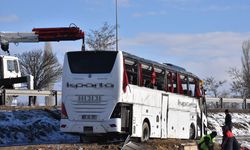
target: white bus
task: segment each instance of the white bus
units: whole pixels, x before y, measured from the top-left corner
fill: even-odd
[[[62,88],[62,109],[60,126],[60,130],[64,132],[77,133],[81,135],[93,135],[115,133],[128,134],[132,137],[139,137],[142,141],[146,141],[150,138],[167,138],[194,139],[200,137],[204,133],[204,129],[207,125],[207,120],[205,114],[205,100],[200,83],[200,79],[191,73],[180,67],[169,64],[162,64],[148,60],[120,51],[78,51],[76,52],[66,52],[64,60]]]

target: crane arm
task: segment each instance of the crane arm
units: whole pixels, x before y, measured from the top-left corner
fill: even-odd
[[[16,32],[11,33],[5,32],[0,32],[0,37],[1,49],[4,51],[8,51],[9,47],[9,43],[13,43],[30,42],[37,42],[56,41],[64,41],[77,40],[82,39],[83,41],[83,48],[84,46],[84,32],[77,27],[60,27],[58,28],[33,28],[32,32],[28,33],[22,32]]]

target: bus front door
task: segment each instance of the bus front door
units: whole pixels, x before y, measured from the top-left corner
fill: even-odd
[[[167,138],[167,128],[168,130],[167,126],[168,120],[167,122],[168,118],[168,102],[169,96],[167,94],[163,94],[162,96],[161,105],[161,138]]]

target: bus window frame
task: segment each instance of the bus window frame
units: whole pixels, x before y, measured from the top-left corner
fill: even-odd
[[[128,76],[129,84],[137,85],[137,86],[141,87],[145,87],[153,89],[162,90],[168,92],[174,93],[187,96],[194,97],[198,98],[202,96],[201,90],[199,93],[201,93],[199,97],[197,94],[196,90],[200,90],[200,88],[198,84],[199,79],[197,77],[193,76],[188,73],[186,74],[181,71],[169,69],[167,68],[163,68],[157,65],[150,63],[127,57],[124,57],[125,61],[124,62],[126,67],[126,71]],[[152,85],[152,77],[153,71],[155,74],[155,81],[156,79],[155,85]],[[194,90],[190,89],[193,84],[194,88]],[[184,91],[184,84],[186,89],[186,91]],[[132,77],[134,79],[131,79],[131,75]],[[191,81],[189,80],[192,79]]]

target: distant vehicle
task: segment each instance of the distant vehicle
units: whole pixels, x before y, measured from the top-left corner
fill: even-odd
[[[133,137],[139,137],[142,141],[146,141],[150,138],[167,138],[194,139],[204,135],[204,129],[207,125],[207,121],[205,113],[205,98],[200,83],[200,79],[193,74],[188,72],[180,67],[174,65],[162,64],[135,56],[125,52],[119,51],[78,51],[76,52],[66,52],[64,60],[62,88],[62,109],[60,126],[60,130],[64,132],[79,133],[81,137],[88,135],[94,135],[114,133],[125,134],[129,134]]]

